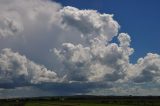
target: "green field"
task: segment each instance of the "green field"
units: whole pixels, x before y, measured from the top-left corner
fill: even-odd
[[[0,106],[160,106],[160,98],[158,97],[79,97],[81,98],[73,97],[59,97],[53,98],[54,97],[50,98],[40,98],[18,99],[14,99],[0,100]]]

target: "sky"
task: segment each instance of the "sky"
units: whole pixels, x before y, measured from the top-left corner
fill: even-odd
[[[123,0],[119,1],[113,0],[94,0],[90,1],[78,0],[58,0],[54,1],[48,0],[0,0],[0,98],[28,97],[47,96],[82,95],[160,95],[160,52],[159,43],[160,33],[159,29],[160,21],[160,15],[157,11],[160,9],[158,0],[140,0]]]

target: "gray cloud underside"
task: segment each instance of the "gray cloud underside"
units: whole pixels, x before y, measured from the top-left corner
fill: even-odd
[[[54,95],[87,94],[98,92],[101,94],[109,94],[108,91],[115,95],[118,92],[122,92],[118,94],[127,94],[127,92],[134,94],[137,90],[147,92],[149,87],[144,87],[150,84],[154,94],[159,89],[160,77],[160,55],[158,54],[149,53],[144,57],[138,59],[137,63],[134,64],[130,63],[130,57],[134,51],[130,44],[131,40],[130,36],[126,33],[118,33],[120,26],[113,18],[113,15],[107,14],[102,14],[95,10],[80,10],[76,8],[68,6],[67,7],[63,7],[58,3],[47,0],[1,0],[0,3],[0,95],[8,95],[7,92],[11,94],[10,96],[16,92],[20,91],[20,93],[16,96],[22,96],[21,88],[25,88],[26,92],[30,91],[37,92],[45,91],[47,95],[53,94]],[[119,43],[110,43],[114,37],[117,37]],[[39,96],[38,92],[36,95],[28,94],[28,96]],[[132,90],[129,86],[132,86]]]

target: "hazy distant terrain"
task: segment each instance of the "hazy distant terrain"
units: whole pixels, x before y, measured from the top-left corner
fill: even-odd
[[[146,97],[142,97],[122,96],[117,96],[119,97],[113,96],[71,96],[67,97],[53,97],[35,98],[28,98],[10,99],[6,99],[0,100],[0,106],[160,106],[160,97],[154,97],[150,96]]]

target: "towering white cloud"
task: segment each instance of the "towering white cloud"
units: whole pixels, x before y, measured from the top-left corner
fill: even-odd
[[[118,36],[120,42],[120,46],[114,43],[106,44],[103,40],[99,40],[98,38],[98,41],[94,39],[90,45],[86,47],[85,48],[82,44],[76,45],[69,43],[65,43],[62,45],[62,49],[60,50],[55,49],[55,52],[59,58],[62,63],[62,67],[64,65],[63,70],[67,70],[66,75],[67,80],[76,81],[92,81],[90,82],[99,81],[114,81],[123,80],[125,79],[125,75],[130,63],[129,62],[129,56],[132,54],[133,50],[133,49],[129,47],[130,43],[130,39],[129,35],[122,33]]]
[[[114,20],[112,19],[113,15],[105,14],[101,14],[94,10],[80,10],[76,8],[68,6],[66,7],[65,7],[60,11],[62,16],[62,20],[66,26],[67,29],[69,25],[70,26],[74,28],[75,28],[83,34],[83,36],[84,36],[90,39],[91,36],[92,38],[97,36],[105,38],[103,37],[105,37],[107,41],[110,41],[113,37],[117,35],[119,27],[119,24]]]

